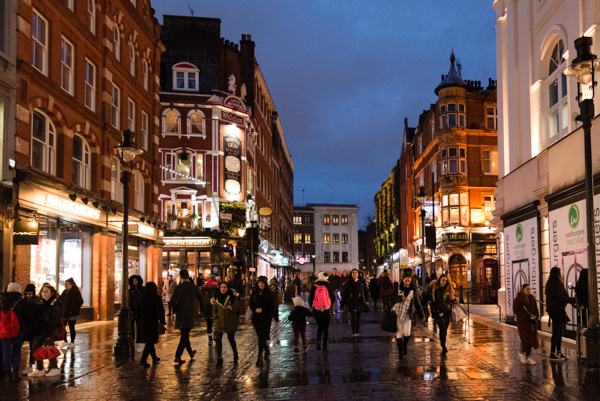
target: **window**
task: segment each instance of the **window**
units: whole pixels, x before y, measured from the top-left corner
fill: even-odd
[[[72,183],[86,189],[90,189],[91,176],[90,171],[90,148],[86,141],[80,135],[74,135],[73,140],[73,160]]]
[[[340,262],[339,257],[339,252],[332,252],[333,256],[333,263],[338,263]]]
[[[431,138],[432,140],[435,136],[435,120],[433,117],[430,122],[430,128]]]
[[[448,194],[442,196],[442,226],[457,225],[469,226],[469,197],[468,193],[454,193],[447,195]]]
[[[133,132],[135,132],[135,104],[132,99],[128,99],[128,129]]]
[[[48,116],[38,111],[34,111],[32,125],[32,166],[50,174],[55,174],[56,162],[56,130],[54,125]]]
[[[61,38],[61,87],[66,91],[71,94],[73,94],[73,45],[64,38]]]
[[[324,244],[329,244],[330,242],[330,234],[328,233],[324,233],[323,236],[323,240]]]
[[[72,12],[74,8],[73,7],[73,0],[64,0],[65,6],[71,10]]]
[[[348,244],[348,234],[342,234],[342,244]]]
[[[330,263],[331,259],[330,261],[330,252],[324,252],[324,262],[326,263]]]
[[[348,252],[342,252],[342,263],[348,263]]]
[[[120,89],[113,84],[112,90],[111,109],[111,123],[114,128],[120,129]]]
[[[145,185],[143,175],[137,169],[134,173],[135,203],[135,209],[144,213],[145,193],[144,189]]]
[[[115,21],[113,28],[113,49],[115,57],[119,62],[121,58],[121,42],[120,31],[118,26],[116,22]]]
[[[180,116],[179,112],[175,109],[166,109],[163,113],[163,133],[181,133],[180,124]]]
[[[131,75],[135,77],[135,69],[136,65],[135,58],[135,49],[133,43],[130,42],[128,47],[129,49],[129,71]]]
[[[185,62],[180,62],[173,66],[172,70],[173,72],[173,90],[191,91],[195,91],[198,89],[199,79],[199,69],[192,64]]]
[[[149,81],[148,74],[148,64],[146,60],[144,58],[143,63],[143,86],[145,90],[148,90],[149,86],[148,81]]]
[[[339,225],[339,216],[337,215],[333,215],[332,218],[332,224],[335,225]]]
[[[304,215],[303,218],[303,224],[307,224],[309,225],[313,224],[312,217],[312,215]]]
[[[344,225],[348,225],[348,216],[346,215],[342,215],[341,218],[341,224]]]
[[[47,21],[34,11],[33,13],[32,26],[32,65],[45,75],[47,74],[48,42],[48,31]]]
[[[196,135],[200,134],[204,134],[205,130],[205,120],[204,115],[201,111],[197,110],[193,110],[188,113],[188,125],[187,130],[188,134],[192,134]]]
[[[488,195],[484,197],[484,213],[485,225],[489,225],[491,220],[493,219],[493,217],[492,213],[495,208],[495,199],[493,195]]]
[[[295,233],[294,236],[294,243],[301,243],[302,241],[302,234],[300,233]]]
[[[462,127],[466,127],[466,122],[465,105],[461,103],[449,103],[440,106],[440,129]]]
[[[435,160],[431,162],[430,167],[431,175],[432,173],[433,182],[437,182],[437,173],[436,162]]]
[[[148,114],[146,114],[143,110],[142,112],[141,127],[142,141],[141,145],[142,149],[146,150],[147,152],[149,149],[149,138],[148,127],[149,121]]]
[[[203,164],[204,166],[203,159],[203,154],[197,154],[196,157],[196,169],[195,174],[196,172],[195,178],[201,180],[203,180],[204,175],[203,172]]]
[[[91,62],[86,59],[85,62],[85,104],[90,110],[95,111],[95,95],[96,97],[95,88],[96,84],[95,73],[95,66]]]
[[[304,236],[304,243],[312,243],[312,237],[310,233],[305,233]]]
[[[203,153],[194,154],[185,152],[180,152],[178,153],[166,153],[164,157],[165,162],[164,179],[167,180],[173,180],[188,181],[194,179],[203,180]]]
[[[441,164],[441,175],[454,174],[467,174],[466,149],[464,148],[457,148],[453,147],[446,149],[442,149],[441,154],[442,161]]]
[[[483,160],[482,164],[483,168],[483,174],[489,174],[498,175],[498,151],[484,150],[483,153]]]
[[[123,202],[123,190],[122,186],[120,182],[121,171],[120,162],[116,157],[113,157],[111,161],[111,200],[119,202]]]
[[[94,34],[96,33],[96,20],[95,22],[96,9],[94,0],[88,0],[88,7],[87,11],[88,15],[88,28],[91,33]]]
[[[136,7],[136,0],[131,0],[132,5],[135,7]]]
[[[293,218],[293,224],[297,225],[301,225],[302,223],[302,216],[300,215],[294,215]]]
[[[325,225],[329,225],[330,223],[330,215],[324,215],[323,218],[323,224]]]
[[[335,233],[333,235],[333,242],[331,243],[335,244],[339,244],[339,234]]]
[[[486,107],[486,128],[489,130],[497,130],[497,108],[495,107]]]
[[[559,138],[561,134],[565,133],[568,125],[568,108],[567,85],[567,79],[564,74],[565,64],[565,60],[563,56],[564,52],[564,44],[560,39],[552,51],[549,62],[547,84],[548,82],[548,98],[549,138],[551,141]]]

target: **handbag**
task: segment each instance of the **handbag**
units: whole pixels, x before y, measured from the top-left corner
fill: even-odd
[[[253,313],[251,309],[248,304],[245,313],[245,321],[247,322],[251,320],[252,318]]]
[[[381,328],[383,331],[392,332],[397,332],[397,317],[396,313],[390,310],[384,310],[385,314],[383,319],[381,323]]]
[[[64,341],[66,337],[66,330],[64,321],[61,317],[60,319],[60,326],[57,331],[55,339],[58,341]]]
[[[457,322],[461,321],[465,318],[467,314],[463,307],[458,303],[457,303],[452,306],[451,310],[450,321],[453,322]]]
[[[59,349],[54,346],[44,345],[36,350],[33,354],[34,358],[39,361],[43,361],[45,359],[54,359],[61,355],[61,353]]]
[[[537,315],[530,313],[525,306],[523,306],[528,316],[528,320],[532,322],[538,322],[540,321],[540,317]]]

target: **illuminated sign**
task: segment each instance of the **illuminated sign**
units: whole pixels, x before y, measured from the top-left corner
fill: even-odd
[[[306,258],[302,257],[298,257],[296,261],[298,264],[303,265],[307,262]]]
[[[154,236],[155,232],[155,229],[152,227],[142,224],[138,223],[138,230],[140,234],[151,235],[149,236]]]
[[[171,237],[169,238],[164,238],[165,246],[172,247],[192,247],[211,246],[211,237],[186,237],[188,238],[180,237]]]
[[[83,204],[70,201],[71,200],[64,199],[54,195],[48,194],[46,198],[45,205],[51,208],[70,213],[76,215],[89,218],[98,219],[100,218],[100,211],[90,207],[86,206]]]

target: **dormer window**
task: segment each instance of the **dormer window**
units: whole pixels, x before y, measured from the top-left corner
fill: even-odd
[[[180,62],[172,67],[173,75],[173,90],[182,91],[197,91],[199,84],[199,69],[192,64],[185,62]]]

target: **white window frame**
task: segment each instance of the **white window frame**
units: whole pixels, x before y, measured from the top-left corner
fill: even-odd
[[[54,124],[48,115],[37,109],[35,109],[32,118],[34,118],[36,114],[45,120],[42,122],[44,123],[43,132],[44,136],[43,140],[34,137],[33,132],[34,127],[33,120],[31,125],[32,129],[32,150],[31,154],[32,158],[32,166],[35,166],[34,157],[33,146],[37,143],[41,144],[42,148],[41,166],[41,170],[47,173],[54,175],[56,174],[56,152],[57,132]]]
[[[552,50],[547,58],[548,62],[548,76],[545,81],[545,85],[547,98],[546,108],[548,125],[548,138],[550,143],[554,142],[564,136],[568,131],[569,122],[568,107],[569,102],[568,89],[568,81],[564,73],[567,66],[566,60],[563,56],[565,48],[561,38],[552,46]],[[550,94],[552,85],[556,85],[556,103],[550,104],[551,98]],[[557,67],[554,71],[550,72],[550,69],[553,64]],[[554,59],[555,50],[558,60]],[[563,54],[558,54],[561,50],[561,43]],[[556,64],[559,60],[561,64]]]
[[[96,8],[95,1],[93,0],[88,0],[87,8],[88,22],[88,28],[91,33],[95,35],[96,33]]]
[[[433,177],[433,181],[434,183],[437,182],[437,167],[436,162],[437,161],[433,160],[430,165],[430,172],[432,173]]]
[[[202,136],[204,139],[206,136],[206,117],[204,113],[200,110],[198,109],[193,109],[188,112],[187,117],[187,134],[191,136],[191,135],[196,136]],[[201,116],[202,120],[200,130],[201,128],[201,133],[193,133],[192,131],[193,125],[192,121],[192,117],[195,113]]]
[[[64,0],[65,5],[68,9],[72,11],[74,10],[73,1],[74,0]]]
[[[134,208],[139,211],[144,212],[145,210],[145,185],[144,178],[141,172],[134,170]]]
[[[162,129],[163,135],[176,135],[180,136],[181,134],[181,116],[180,111],[174,108],[168,108],[163,111],[162,116]],[[174,112],[177,116],[177,130],[175,131],[168,131],[167,128],[167,116],[170,112]]]
[[[148,90],[149,88],[148,63],[146,59],[144,59],[143,62],[143,86],[145,90]]]
[[[199,68],[181,67],[181,65],[190,65],[192,64],[187,62],[183,62],[177,64],[172,67],[172,87],[174,91],[198,91],[199,83]],[[178,87],[178,73],[183,73],[183,87]],[[189,77],[190,73],[195,73],[193,81]],[[190,88],[190,82],[193,82],[194,82],[194,88]]]
[[[72,180],[74,184],[89,190],[91,186],[91,154],[89,145],[86,139],[82,135],[75,134],[73,144],[73,175]],[[81,141],[81,151],[82,159],[78,160],[75,156],[75,138],[79,138]],[[79,169],[78,180],[75,179],[74,174]]]
[[[121,39],[120,30],[117,23],[115,21],[113,28],[113,50],[116,60],[120,61],[121,59]]]
[[[73,96],[74,90],[74,61],[75,57],[73,44],[63,36],[61,39],[61,88]]]
[[[435,136],[435,118],[432,118],[430,122],[430,130],[431,138],[432,140]]]
[[[136,104],[135,103],[131,98],[128,98],[128,129],[133,132],[136,132],[135,125]]]
[[[113,83],[112,85],[111,102],[111,124],[115,129],[120,129],[121,123],[120,125],[121,115],[121,92],[120,88]]]
[[[89,59],[85,59],[85,68],[84,72],[85,88],[85,104],[90,110],[95,111],[96,103],[96,67]]]
[[[129,71],[132,76],[135,77],[136,73],[136,68],[135,49],[134,44],[130,41],[128,45],[129,61]]]
[[[449,102],[444,104],[440,106],[440,125],[441,129],[450,128],[466,128],[466,107],[464,103],[453,102]],[[454,121],[451,125],[451,117],[454,117]]]
[[[122,185],[120,181],[122,171],[120,161],[116,156],[111,159],[111,199],[118,202],[123,203],[123,189]]]
[[[32,66],[41,72],[42,74],[47,75],[48,65],[48,21],[40,15],[34,8],[33,12],[32,23]],[[36,55],[38,47],[41,51],[41,60],[38,61]]]
[[[462,147],[449,147],[449,148],[441,150],[441,175],[468,174],[467,165],[466,148]],[[454,156],[450,154],[450,150],[454,150],[455,154]]]
[[[187,149],[185,153],[188,153],[190,158],[190,176],[192,179],[179,175],[177,170],[178,166],[179,155],[184,153],[181,148],[177,149],[162,149],[163,155],[163,180],[168,181],[186,181],[203,180],[204,174],[204,153],[196,151],[192,149]]]
[[[141,128],[141,140],[142,138],[141,145],[142,149],[146,150],[147,152],[149,149],[149,117],[147,113],[145,113],[142,109]]]
[[[483,175],[498,175],[498,150],[487,149],[489,150],[482,150],[482,159]],[[495,171],[493,170],[495,165]]]
[[[498,114],[497,111],[497,107],[490,106],[486,106],[486,129],[491,130],[497,130],[497,118]]]

